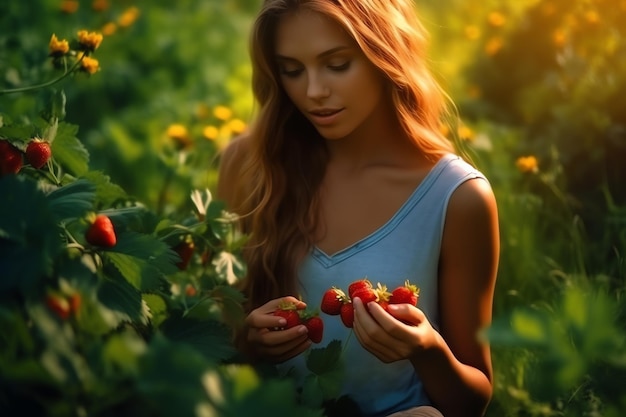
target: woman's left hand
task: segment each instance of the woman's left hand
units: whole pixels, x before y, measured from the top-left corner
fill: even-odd
[[[357,298],[353,300],[355,315],[353,328],[358,339],[363,347],[382,361],[388,363],[405,359],[413,360],[419,358],[420,354],[437,346],[439,338],[437,332],[431,325],[422,310],[408,304],[401,304],[389,305],[388,312],[375,302],[371,302],[366,306]]]

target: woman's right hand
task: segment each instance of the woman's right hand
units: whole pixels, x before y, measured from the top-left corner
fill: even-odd
[[[285,325],[285,319],[273,314],[281,303],[291,302],[296,304],[297,309],[306,309],[306,304],[292,295],[272,300],[250,312],[245,321],[247,329],[246,340],[249,353],[255,357],[275,363],[280,363],[298,355],[308,349],[312,343],[308,337],[306,327],[301,324],[285,330],[277,330]]]

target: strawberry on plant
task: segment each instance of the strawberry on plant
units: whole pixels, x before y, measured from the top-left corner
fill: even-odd
[[[405,303],[417,306],[418,301],[419,297],[419,289],[416,285],[412,284],[407,280],[404,285],[396,288],[392,292],[389,302],[392,304],[400,304]]]
[[[193,297],[197,295],[197,290],[191,283],[187,283],[187,284],[185,287],[185,295],[189,297]]]
[[[70,311],[72,314],[76,314],[79,310],[82,304],[82,298],[80,293],[76,292],[76,293],[71,294],[68,299],[68,302],[70,307]]]
[[[342,322],[346,327],[351,328],[353,327],[354,317],[354,311],[353,306],[351,302],[349,302],[342,305],[340,311],[340,317]]]
[[[50,293],[45,297],[45,302],[49,309],[55,313],[59,317],[64,320],[68,319],[71,312],[71,308],[70,304],[67,299],[58,295]]]
[[[30,165],[37,169],[41,168],[47,163],[51,156],[51,150],[50,145],[48,142],[38,139],[32,139],[29,143],[26,149],[26,158]]]
[[[181,270],[185,270],[188,266],[193,254],[195,249],[195,245],[191,236],[187,236],[185,239],[180,242],[174,247],[174,251],[179,255],[180,259],[176,266]]]
[[[16,174],[21,170],[23,163],[23,159],[22,152],[8,141],[6,140],[0,140],[0,176],[8,174]]]
[[[322,319],[318,316],[313,316],[304,321],[304,324],[308,330],[308,336],[310,340],[314,343],[320,343],[323,337],[324,324]]]
[[[320,309],[323,312],[330,315],[339,315],[340,313],[341,306],[348,301],[346,294],[340,289],[336,287],[330,287],[324,294],[322,298]]]
[[[349,284],[348,290],[348,294],[351,300],[352,299],[354,298],[354,293],[358,290],[366,289],[370,289],[372,288],[372,284],[371,283],[368,279],[364,278],[351,282],[353,283]]]
[[[285,330],[301,324],[301,318],[294,303],[287,302],[279,304],[278,308],[273,312],[273,315],[284,318],[286,320],[286,324],[279,329]]]
[[[108,216],[100,214],[96,216],[93,222],[86,231],[85,237],[88,243],[95,246],[105,247],[109,248],[115,246],[117,240],[114,228],[112,223]]]

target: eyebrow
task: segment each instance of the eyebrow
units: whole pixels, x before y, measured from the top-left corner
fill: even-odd
[[[334,54],[341,51],[351,49],[351,47],[342,45],[343,46],[338,46],[325,51],[317,55],[317,59],[323,58]],[[278,54],[277,55],[276,53],[275,58],[281,60],[289,60],[296,61],[297,59],[290,57]]]

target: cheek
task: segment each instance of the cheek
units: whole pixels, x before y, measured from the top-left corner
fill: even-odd
[[[300,85],[297,81],[291,80],[286,80],[281,84],[284,91],[288,98],[297,106],[300,101],[302,100],[303,94],[301,91],[302,89]]]

